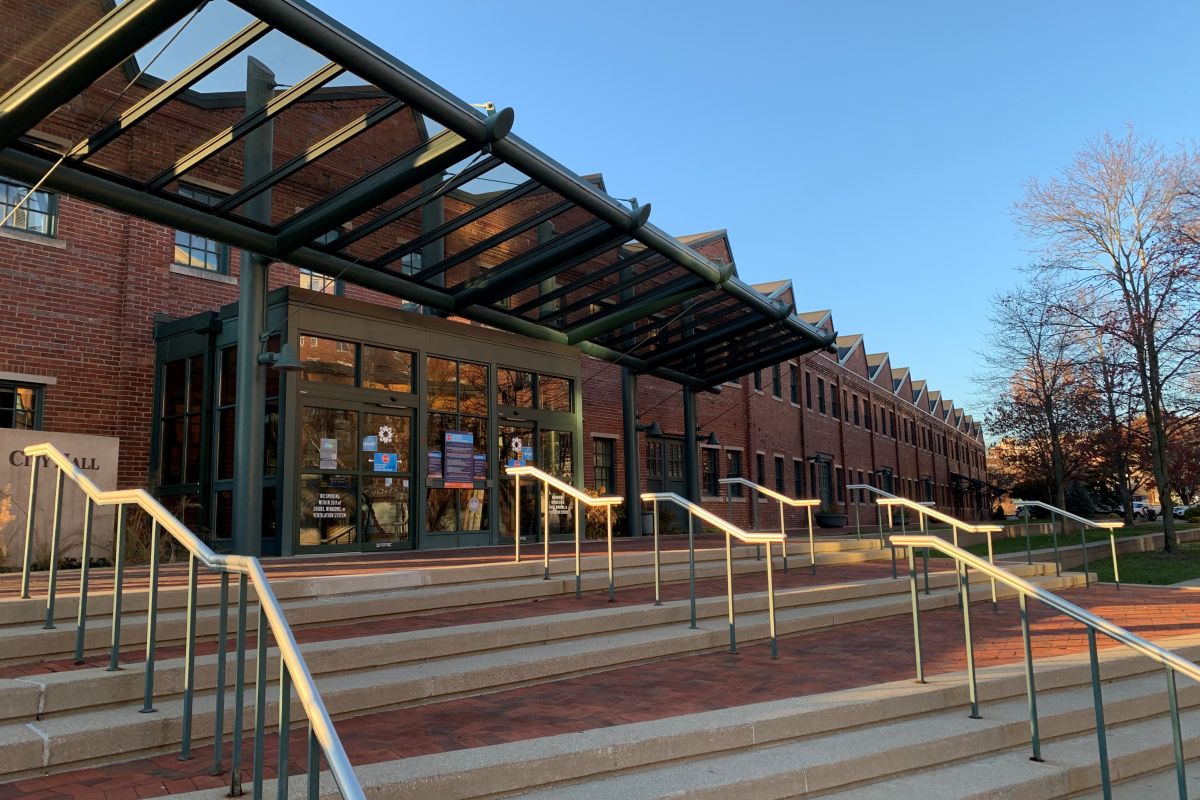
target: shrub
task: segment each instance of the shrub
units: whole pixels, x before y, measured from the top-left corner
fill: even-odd
[[[1186,522],[1200,523],[1200,505],[1194,505],[1185,512],[1184,517]]]

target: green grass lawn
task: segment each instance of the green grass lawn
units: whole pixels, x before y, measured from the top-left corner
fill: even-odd
[[[1026,551],[1026,538],[1022,534],[1011,538],[1002,539],[996,536],[993,541],[993,553],[997,555]],[[1149,533],[1162,532],[1161,522],[1138,524],[1130,528],[1116,529],[1115,533],[1118,538],[1143,535]],[[1031,550],[1053,548],[1053,538],[1050,534],[1029,536]],[[1060,548],[1080,544],[1080,536],[1077,529],[1072,528],[1064,535],[1058,535],[1058,544]],[[1106,531],[1088,530],[1087,542],[1109,542],[1109,535]],[[987,543],[980,543],[963,548],[970,552],[977,555],[987,556]]]
[[[1132,583],[1162,585],[1172,584],[1200,577],[1200,543],[1186,543],[1181,545],[1181,552],[1177,554],[1166,554],[1160,551],[1128,554],[1119,556],[1120,576],[1122,583]],[[1096,560],[1089,565],[1100,581],[1112,582],[1114,578],[1111,560]]]

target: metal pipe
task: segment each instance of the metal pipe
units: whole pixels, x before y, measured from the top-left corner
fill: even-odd
[[[92,531],[94,512],[94,504],[90,496],[85,496],[85,513],[82,532],[80,568],[80,581],[75,639],[74,663],[79,664],[84,663],[84,650],[87,614],[87,595],[90,572]]]
[[[253,800],[261,800],[263,792],[265,737],[265,726],[267,694],[268,626],[264,603],[258,602],[258,617],[256,629],[256,639],[255,718],[253,737],[253,757],[252,796]]]
[[[615,587],[613,557],[612,518],[612,505],[606,506],[606,527],[607,549],[607,563],[609,583],[609,602],[615,602]]]
[[[1111,781],[1108,759],[1105,720],[1104,716],[1101,683],[1096,641],[1096,630],[1092,627],[1088,627],[1087,631],[1094,707],[1100,771],[1104,800],[1112,800]]]
[[[513,527],[514,535],[515,555],[514,562],[520,563],[520,540],[521,536],[520,521],[520,475],[514,475],[514,504]]]
[[[190,759],[195,676],[195,652],[198,584],[197,575],[198,565],[196,556],[192,553],[189,557],[186,619],[184,687],[180,760]]]
[[[773,582],[773,555],[771,545],[768,541],[767,546],[767,578],[769,621],[769,628],[771,648],[771,659],[778,659],[775,605],[775,600]]]
[[[27,508],[26,531],[22,563],[22,576],[20,594],[20,598],[25,599],[31,598],[29,591],[33,544],[35,533],[35,520],[37,509],[37,494],[40,465],[40,457],[34,457],[31,466],[29,500]]]
[[[1115,533],[1110,530],[1110,545],[1112,556],[1114,575],[1114,579],[1117,589],[1120,590],[1120,583],[1118,562],[1117,549],[1115,539]]]
[[[911,547],[906,550],[909,564],[910,588],[910,595],[912,611],[914,642],[914,651],[916,666],[917,683],[925,683],[921,645],[918,594],[914,551]]]
[[[307,800],[318,800],[319,793],[320,750],[318,741],[311,719],[308,726],[307,766]]]
[[[1086,528],[1081,522],[1080,527],[1081,546],[1083,563],[1083,569],[1085,577],[1085,588],[1090,588],[1090,581],[1088,557],[1088,546],[1086,538]]]
[[[231,745],[230,796],[239,796],[243,794],[241,769],[244,732],[244,706],[247,606],[248,598],[247,575],[239,574],[236,640],[234,688],[234,705],[233,728],[231,732]]]
[[[979,719],[978,695],[971,630],[970,614],[969,579],[968,567],[964,562],[960,562],[959,570],[960,576],[960,595],[962,603],[969,692],[971,711],[970,718]]]
[[[1022,592],[1018,592],[1020,622],[1021,623],[1028,707],[1030,722],[1032,753],[1032,760],[1042,762],[1038,714],[1036,699],[1035,672],[1034,673],[1029,620],[1026,595]]]
[[[54,612],[56,588],[58,569],[58,555],[61,532],[61,525],[64,483],[64,472],[61,465],[57,472],[52,527],[48,574],[47,602],[44,629],[54,629]]]
[[[116,671],[120,669],[119,655],[121,638],[121,625],[126,529],[126,505],[118,505],[115,522],[114,543],[114,579],[112,617],[110,635],[110,664],[107,671]]]
[[[735,610],[734,605],[731,534],[726,530],[726,551],[728,619],[730,642],[730,654],[736,654]]]
[[[222,572],[220,578],[219,609],[215,695],[213,762],[212,774],[217,775],[222,771],[225,703],[226,685],[227,644],[229,583],[229,572]]]
[[[688,515],[689,573],[690,603],[690,629],[697,629],[696,572],[694,538],[694,520],[690,509]]]
[[[156,639],[158,581],[160,568],[160,550],[158,542],[159,524],[157,520],[152,520],[149,545],[150,553],[150,569],[147,606],[147,626],[145,652],[143,708],[140,713],[151,713],[155,711],[153,704],[154,670]]]
[[[994,576],[989,576],[990,581],[991,599],[994,614],[998,612],[998,605],[996,581]],[[993,543],[991,531],[985,532],[987,544],[988,562],[994,565]]]
[[[574,522],[575,544],[574,564],[575,572],[575,595],[577,599],[581,597],[581,532],[582,522],[580,512],[580,504],[578,499],[575,499],[573,504],[574,508]]]
[[[815,542],[813,520],[812,505],[806,505],[808,534],[810,549],[810,568],[812,576],[816,574]]]
[[[655,606],[661,606],[661,583],[660,566],[659,535],[658,508],[657,499],[652,502],[652,518],[654,557],[653,565],[654,567],[654,584]]]
[[[640,459],[636,409],[637,375],[627,367],[621,367],[622,431],[624,486],[625,505],[627,510],[626,521],[627,534],[632,538],[643,535],[641,514],[640,489]]]
[[[1186,770],[1184,758],[1175,675],[1174,670],[1168,666],[1166,670],[1169,706],[1171,720],[1174,758],[1179,800],[1188,800],[1188,794],[1186,782]]]
[[[1052,513],[1051,530],[1053,549],[1054,553],[1055,569],[1056,576],[1061,576],[1061,567],[1059,553],[1057,534],[1058,530],[1056,515]]]
[[[1026,540],[1027,565],[1032,565],[1031,544],[1031,538],[1028,521],[1027,520],[1023,526]]]
[[[924,594],[928,595],[930,594],[929,569],[929,548],[923,548],[923,562],[924,584]]]
[[[550,580],[550,550],[548,508],[548,486],[544,485],[539,489],[541,504],[541,513],[543,532],[544,556],[544,569],[543,580]]]
[[[285,662],[280,658],[279,697],[278,722],[277,800],[287,800],[288,796],[289,772],[289,762],[290,711],[292,690],[290,675]]]

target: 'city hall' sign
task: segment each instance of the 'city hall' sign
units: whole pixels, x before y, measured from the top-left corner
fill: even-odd
[[[26,446],[48,442],[67,455],[74,465],[102,490],[116,489],[119,445],[118,438],[66,433],[1,429],[0,434],[0,527],[0,565],[19,569],[23,552],[33,459],[23,453]],[[47,457],[40,457],[39,483],[33,561],[44,568],[48,563],[54,501],[55,469]],[[60,558],[79,558],[84,514],[84,496],[71,480],[66,480],[64,487]],[[111,560],[115,511],[114,507],[98,507],[94,512],[92,558]]]

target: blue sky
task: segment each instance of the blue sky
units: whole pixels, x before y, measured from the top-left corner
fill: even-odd
[[[864,333],[870,351],[889,350],[894,361],[977,414],[985,403],[971,382],[983,344],[990,295],[1021,280],[1015,269],[1031,259],[1009,213],[1029,177],[1053,175],[1089,137],[1133,123],[1142,133],[1166,143],[1189,141],[1200,129],[1198,97],[1200,4],[1189,2],[794,2],[449,0],[433,3],[317,0],[316,5],[469,102],[491,101],[516,109],[515,132],[579,173],[603,172],[611,194],[653,203],[652,221],[674,235],[727,227],[741,276],[751,281],[792,278],[802,310],[831,307],[840,333]]]

